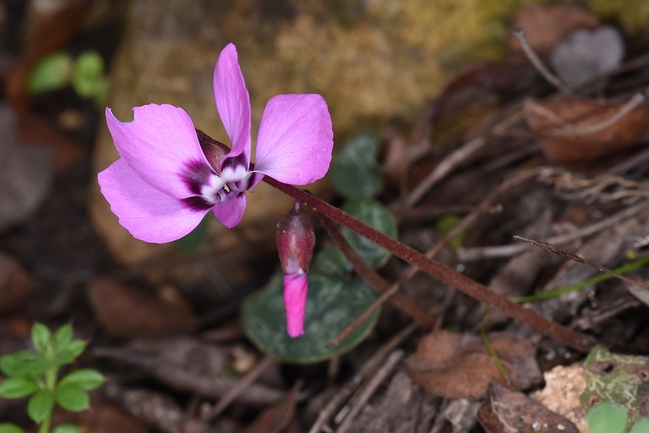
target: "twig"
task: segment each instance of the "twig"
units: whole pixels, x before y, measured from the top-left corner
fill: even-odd
[[[562,83],[560,79],[551,72],[543,63],[529,44],[522,29],[514,29],[512,32],[519,42],[526,56],[538,72],[552,85],[563,93],[571,95],[572,91]]]
[[[360,396],[336,431],[336,433],[344,433],[348,431],[352,423],[358,414],[370,398],[385,379],[394,369],[404,356],[404,351],[400,349],[397,349],[391,353],[385,363],[376,374],[372,378],[367,385]]]
[[[356,373],[341,389],[320,412],[316,421],[308,433],[319,433],[333,415],[334,411],[343,403],[366,378],[376,370],[387,356],[411,334],[419,326],[416,324],[410,324],[402,330],[376,352]]]
[[[275,362],[271,356],[266,355],[260,362],[234,385],[233,387],[228,390],[208,412],[204,417],[208,422],[212,422],[234,401],[270,366]]]
[[[621,280],[644,289],[649,290],[649,285],[625,276],[574,254],[555,245],[544,242],[525,238],[518,236],[514,236],[515,240],[523,241],[535,246],[540,247],[556,255],[564,257],[569,259],[592,267],[598,270],[609,274]]]
[[[578,229],[572,232],[548,238],[547,242],[553,244],[563,244],[598,232],[616,224],[620,221],[632,216],[639,211],[649,207],[649,201],[648,200],[628,208],[610,217],[592,225]],[[460,260],[465,262],[491,258],[496,258],[509,257],[521,253],[530,247],[524,244],[512,244],[508,245],[487,247],[463,248],[458,248],[457,255]]]

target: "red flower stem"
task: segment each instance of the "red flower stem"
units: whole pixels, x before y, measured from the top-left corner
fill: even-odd
[[[293,186],[284,184],[265,175],[264,181],[275,188],[312,208],[326,217],[350,229],[380,246],[414,266],[471,297],[487,305],[498,309],[510,317],[549,337],[561,342],[578,351],[586,353],[597,343],[595,339],[585,334],[570,329],[548,319],[531,310],[515,303],[456,271],[443,265],[395,239],[390,237],[335,207],[304,191]]]

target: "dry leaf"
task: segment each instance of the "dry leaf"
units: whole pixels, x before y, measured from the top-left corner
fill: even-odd
[[[257,417],[255,421],[244,430],[243,433],[278,433],[283,431],[289,424],[292,420],[297,402],[298,391],[298,387],[294,387],[283,400],[277,403],[264,411],[261,415]]]
[[[624,46],[622,37],[617,30],[609,26],[604,26],[595,30],[579,29],[575,31],[559,43],[551,53],[550,62],[557,74],[566,85],[571,88],[576,88],[597,76],[613,71],[620,65],[624,56]]]
[[[490,386],[487,400],[478,413],[478,419],[486,430],[490,433],[515,433],[527,431],[541,431],[545,433],[579,433],[577,427],[567,419],[551,411],[533,400],[524,394],[495,383]]]
[[[512,23],[512,28],[524,30],[527,41],[535,52],[542,56],[547,55],[562,40],[575,30],[579,28],[593,29],[599,26],[599,20],[596,16],[579,6],[564,4],[534,4],[522,8],[517,14]],[[512,52],[522,54],[522,49],[516,37],[510,34],[508,38],[508,46]]]
[[[149,338],[166,337],[194,331],[198,325],[198,320],[186,305],[179,303],[172,303],[166,302],[157,297],[150,295],[108,279],[101,279],[91,284],[89,288],[89,299],[96,317],[106,332],[113,336],[125,338]]]
[[[429,392],[448,398],[478,399],[484,397],[490,382],[506,383],[504,379],[480,338],[470,334],[457,334],[445,331],[430,333],[422,338],[414,355],[408,360],[408,372],[411,378]],[[535,348],[530,342],[505,333],[494,333],[489,336],[489,340],[507,374],[512,387],[523,389],[542,381],[542,377],[535,359]]]
[[[538,143],[549,162],[560,164],[593,161],[635,146],[649,133],[649,104],[642,103],[628,112],[624,109],[629,107],[628,102],[605,102],[568,96],[563,96],[545,101],[528,98],[524,105],[524,113],[528,123],[534,132]]]
[[[21,306],[30,294],[34,285],[33,281],[20,266],[17,262],[7,255],[0,253],[0,314],[10,312]]]

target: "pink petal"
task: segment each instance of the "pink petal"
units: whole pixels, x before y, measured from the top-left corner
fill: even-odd
[[[284,288],[284,300],[286,312],[287,332],[291,338],[298,337],[304,333],[303,324],[304,326],[306,304],[308,288],[307,274],[303,272],[293,274],[286,274],[283,276]]]
[[[164,243],[176,240],[191,232],[200,222],[209,209],[195,209],[176,198],[170,196],[152,186],[130,167],[124,159],[119,159],[105,170],[98,174],[98,179],[102,193],[110,204],[112,212],[118,216],[120,224],[130,232],[135,238],[152,243]]]
[[[250,134],[251,124],[251,112],[249,96],[238,62],[236,47],[230,42],[221,52],[217,61],[213,77],[213,88],[217,110],[232,144],[231,149],[226,158],[235,157],[240,155],[244,158],[246,170],[249,166],[251,150],[251,138]]]
[[[159,105],[151,104],[134,108],[134,120],[130,122],[122,122],[116,119],[109,108],[106,109],[107,124],[119,154],[130,167],[143,179],[157,189],[173,197],[184,198],[193,195],[185,181],[188,167],[209,166],[200,146],[192,121],[184,110],[170,105]]]
[[[268,102],[261,119],[257,142],[255,170],[282,182],[297,185],[305,185],[323,177],[327,172],[331,161],[333,145],[333,135],[331,119],[326,102],[322,96],[314,94],[293,94],[289,95],[277,95]]]
[[[237,225],[240,221],[245,211],[246,205],[246,197],[245,193],[242,193],[223,203],[215,205],[212,210],[217,219],[227,228],[231,228]]]

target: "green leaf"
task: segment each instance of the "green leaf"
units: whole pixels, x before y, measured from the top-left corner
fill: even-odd
[[[73,66],[73,61],[71,55],[65,52],[56,52],[42,59],[35,67],[32,71],[28,79],[27,86],[28,91],[32,94],[37,94],[62,88],[66,86],[70,83],[70,79]]]
[[[586,423],[589,429],[590,433],[622,433],[625,431],[628,418],[628,413],[622,406],[608,402],[604,402],[590,409],[586,415]]]
[[[87,409],[90,401],[88,393],[83,388],[77,384],[71,383],[72,384],[59,385],[56,390],[55,397],[58,404],[65,409],[70,411],[77,412]]]
[[[31,351],[22,351],[17,353],[6,355],[0,358],[0,368],[7,376],[14,377],[28,376],[42,374],[49,368],[49,364],[44,358],[42,354]]]
[[[70,373],[61,379],[59,383],[59,386],[74,384],[86,390],[94,389],[102,385],[105,380],[104,376],[96,370],[90,369],[81,369]]]
[[[363,340],[373,328],[378,317],[379,311],[375,312],[359,327],[338,346],[330,349],[325,348],[325,344],[338,334],[364,311],[377,297],[374,291],[365,281],[358,277],[347,281],[328,277],[315,273],[309,274],[309,290],[307,299],[304,335],[296,338],[289,337],[286,330],[285,311],[283,299],[283,285],[281,272],[276,272],[263,290],[248,297],[243,305],[242,318],[245,331],[252,341],[264,352],[283,362],[303,364],[323,361],[349,351]]]
[[[18,426],[14,424],[10,423],[0,423],[0,433],[24,433],[24,430]]]
[[[357,135],[345,143],[343,149],[335,156],[331,169],[333,186],[341,196],[350,199],[373,197],[379,194],[383,188],[383,176],[377,160],[379,145],[379,137],[377,133],[368,132]]]
[[[172,243],[173,248],[182,253],[187,253],[195,251],[203,242],[207,236],[209,224],[209,220],[214,218],[208,215],[202,219],[202,220],[197,227],[193,229],[190,233]]]
[[[29,416],[34,422],[39,423],[45,419],[51,412],[54,404],[54,393],[50,390],[40,390],[33,395],[28,402],[27,411]]]
[[[73,362],[78,356],[82,354],[86,347],[86,343],[82,340],[76,339],[71,342],[67,347],[59,352],[56,357],[55,362],[59,365],[67,364]]]
[[[21,398],[31,394],[39,389],[39,385],[34,379],[25,377],[10,377],[2,382],[0,385],[0,397],[11,399],[14,398]]]
[[[331,245],[327,245],[315,255],[311,268],[315,271],[327,276],[335,277],[339,277],[352,270],[353,269],[341,251],[335,246]]]
[[[104,62],[102,57],[95,51],[86,51],[77,58],[72,79],[72,84],[75,90],[80,96],[88,98],[93,97],[103,91],[104,81]]]
[[[32,342],[34,346],[37,351],[43,354],[47,354],[51,350],[52,346],[52,335],[49,329],[44,325],[40,323],[35,323],[32,328],[31,334]]]
[[[397,225],[394,216],[382,205],[377,201],[373,199],[360,199],[347,202],[340,209],[364,222],[376,229],[392,237],[397,237]],[[366,263],[373,268],[377,269],[384,265],[390,257],[391,253],[367,239],[347,228],[343,227],[341,231],[343,235],[353,248]]]
[[[628,433],[649,433],[649,419],[644,418],[646,419],[642,419],[635,424]]]
[[[54,335],[54,341],[57,353],[65,349],[69,346],[72,341],[73,335],[73,327],[69,324],[65,324],[58,329]]]
[[[83,433],[83,430],[77,426],[73,424],[67,423],[69,424],[62,424],[53,429],[51,433]]]

